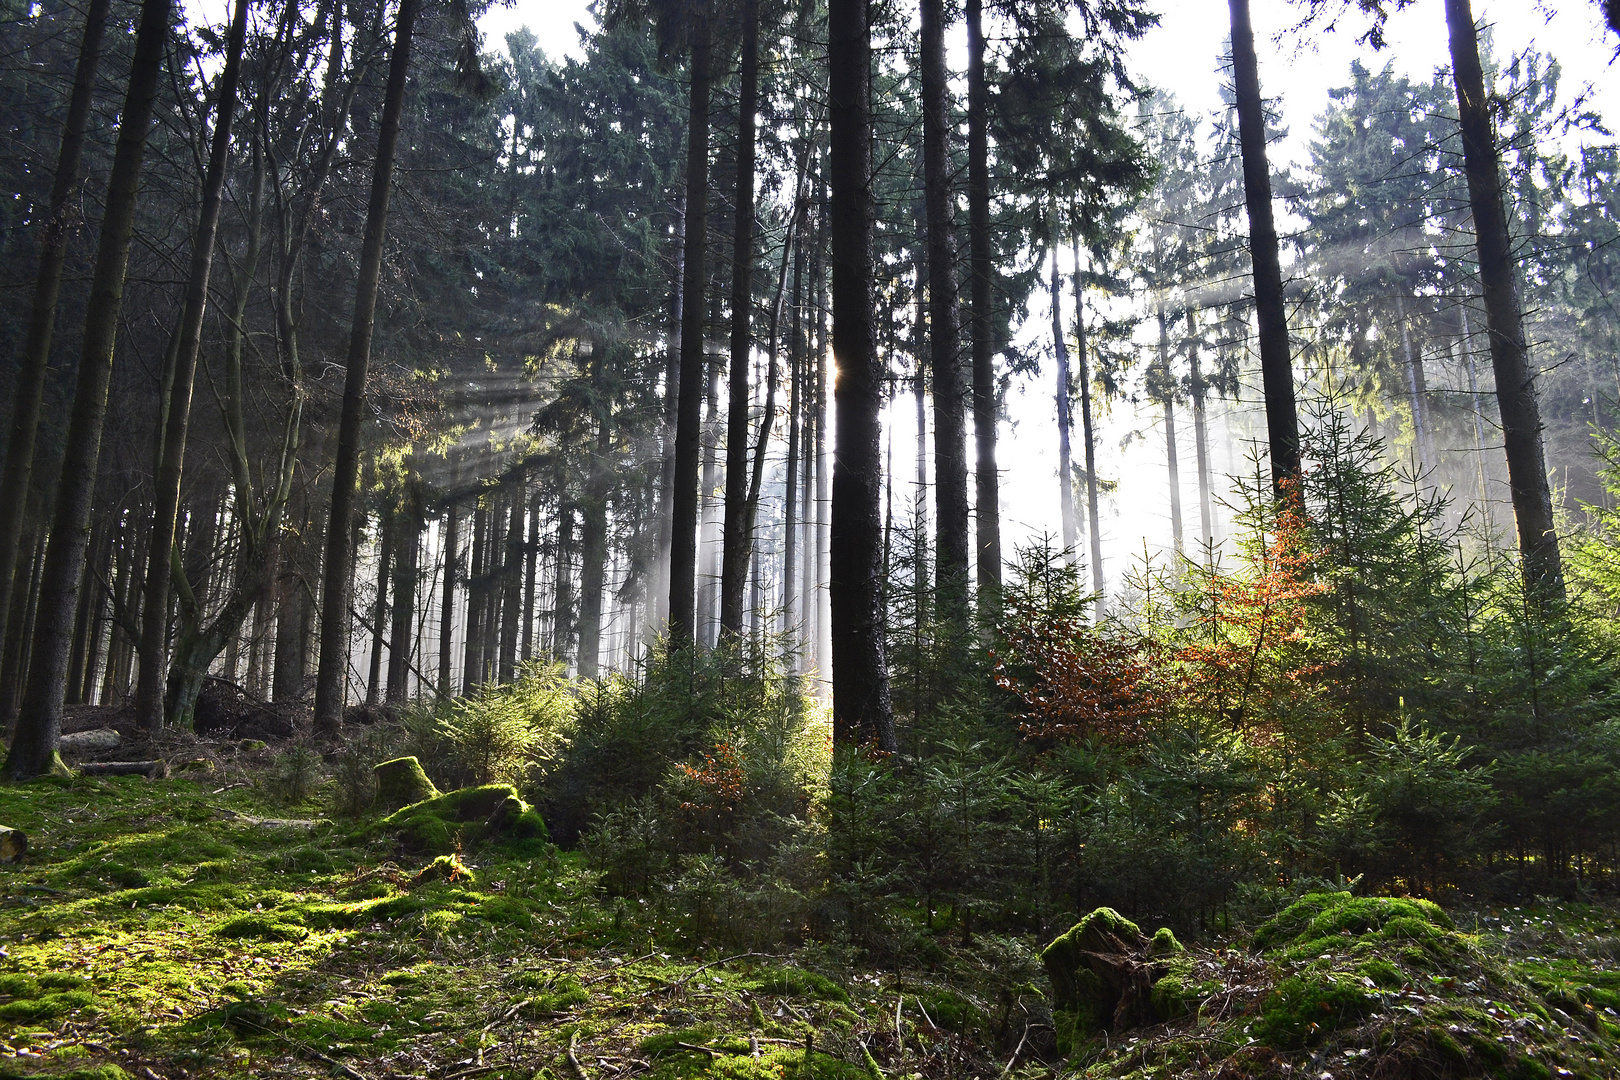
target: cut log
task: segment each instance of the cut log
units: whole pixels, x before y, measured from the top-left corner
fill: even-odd
[[[167,778],[169,774],[168,763],[162,759],[150,761],[85,763],[77,767],[77,771],[86,776],[114,776],[139,775],[154,779]]]
[[[407,756],[378,763],[373,770],[376,782],[376,800],[384,810],[391,812],[405,806],[436,797],[441,794],[428,777],[415,756]]]
[[[0,826],[0,863],[9,863],[21,860],[27,852],[27,839],[26,834],[19,830],[4,826]]]
[[[60,737],[59,744],[60,751],[64,753],[87,753],[117,748],[123,740],[118,732],[109,728],[98,728],[85,731],[64,734]]]

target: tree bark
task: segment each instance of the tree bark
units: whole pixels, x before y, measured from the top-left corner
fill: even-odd
[[[1200,516],[1200,541],[1207,558],[1212,558],[1213,530],[1213,514],[1212,489],[1207,438],[1206,401],[1207,387],[1201,373],[1198,334],[1194,307],[1189,303],[1187,310],[1190,389],[1192,400]]]
[[[672,534],[670,547],[669,648],[679,651],[695,643],[699,457],[701,453],[702,402],[705,367],[703,351],[706,221],[708,191],[709,119],[711,88],[711,28],[707,10],[699,13],[692,28],[686,182],[686,200],[679,385],[675,440],[674,490],[670,508]]]
[[[1166,442],[1166,457],[1173,550],[1178,557],[1184,553],[1184,528],[1181,497],[1175,411],[1175,383],[1170,365],[1168,319],[1161,297],[1157,306],[1157,318],[1159,330],[1158,355],[1162,390],[1162,405],[1164,412],[1164,430]]]
[[[790,645],[801,624],[799,616],[798,563],[800,553],[798,512],[801,456],[800,452],[803,366],[802,359],[802,284],[804,264],[803,243],[794,248],[792,295],[789,331],[789,376],[788,437],[784,500],[784,545],[782,598],[784,631],[789,637]]]
[[[79,171],[111,0],[91,0],[86,12],[75,76],[65,121],[46,222],[40,240],[40,253],[25,342],[14,387],[12,427],[0,479],[0,505],[9,509],[0,519],[0,640],[6,640],[20,553],[29,546],[22,542],[29,523],[28,506],[39,424],[64,265],[76,218],[72,203],[79,184]],[[10,721],[9,710],[0,721]],[[20,671],[12,681],[21,682]]]
[[[316,685],[315,726],[320,734],[335,735],[341,725],[348,659],[349,573],[353,553],[348,544],[348,534],[354,511],[361,447],[361,427],[393,173],[405,94],[412,34],[420,0],[401,0],[382,116],[360,261],[334,472],[324,571],[320,658]]]
[[[394,545],[399,522],[397,513],[389,507],[379,515],[380,540],[376,584],[372,610],[372,643],[365,702],[368,707],[378,703],[382,686],[382,661],[389,616],[389,583],[394,561]]]
[[[676,214],[673,230],[673,265],[668,340],[666,344],[663,410],[663,448],[659,481],[658,558],[649,596],[651,609],[650,628],[654,634],[666,634],[669,611],[671,546],[673,534],[673,508],[681,362],[681,332],[683,320],[686,210],[685,189],[677,195]]]
[[[446,504],[443,538],[443,573],[440,617],[437,696],[442,700],[451,697],[451,676],[456,586],[459,565],[460,519],[457,507],[453,501]]]
[[[526,519],[526,477],[520,472],[512,482],[512,500],[505,540],[505,558],[501,580],[502,605],[498,679],[502,683],[511,683],[516,673],[522,603],[522,580]]]
[[[930,360],[935,421],[936,593],[940,617],[958,626],[958,639],[966,622],[969,551],[965,416],[958,328],[954,232],[954,199],[950,145],[951,115],[945,53],[943,0],[921,0],[921,89],[924,136],[924,194],[927,230]]]
[[[420,539],[423,528],[423,507],[420,480],[413,477],[407,481],[403,499],[394,519],[395,543],[392,595],[392,618],[385,700],[391,706],[402,706],[409,697],[409,683],[415,634],[415,619]]]
[[[1517,292],[1498,156],[1485,88],[1470,0],[1445,0],[1467,182],[1474,219],[1481,283],[1525,583],[1528,588],[1556,601],[1564,598],[1564,581],[1543,450],[1540,413]]]
[[[61,769],[57,748],[77,593],[84,560],[112,368],[144,154],[170,26],[171,0],[143,0],[133,59],[108,188],[81,347],[77,381],[41,583],[27,683],[18,724],[3,771],[8,779],[21,780]]]
[[[871,42],[867,0],[829,0],[829,60],[831,223],[833,286],[833,346],[840,370],[835,390],[837,428],[830,541],[834,742],[847,746],[871,741],[888,751],[897,750],[886,661],[881,593],[881,409],[884,374],[873,336],[874,264],[874,203],[872,187]]]
[[[221,74],[212,143],[203,184],[201,209],[194,237],[168,399],[163,404],[162,446],[153,486],[154,505],[139,648],[139,673],[135,705],[137,719],[149,732],[161,731],[164,721],[164,691],[167,675],[167,648],[170,625],[171,556],[174,544],[194,381],[223,196],[247,21],[248,0],[237,0],[228,34],[225,64]]]
[[[482,633],[481,629],[488,568],[488,526],[489,508],[477,504],[474,511],[472,540],[467,579],[467,622],[463,650],[462,680],[463,694],[470,694],[482,681]]]
[[[732,271],[730,358],[719,630],[721,640],[735,640],[743,630],[744,598],[752,541],[748,522],[749,440],[751,327],[754,256],[754,177],[756,150],[755,114],[758,108],[758,52],[759,0],[741,0],[742,34]]]
[[[1095,440],[1084,308],[1084,281],[1079,240],[1077,234],[1072,240],[1075,263],[1074,289],[1076,301],[1076,364],[1081,397],[1082,426],[1087,489],[1088,523],[1090,538],[1092,581],[1095,600],[1095,621],[1100,622],[1103,616],[1106,584],[1103,569],[1100,523],[1100,504],[1098,479],[1096,469]]]
[[[1249,0],[1229,0],[1232,34],[1234,84],[1254,280],[1260,356],[1274,488],[1280,495],[1300,474],[1300,442],[1287,321],[1266,145],[1267,138]]]
[[[601,636],[608,551],[607,515],[607,459],[611,444],[611,426],[605,410],[597,417],[597,439],[587,474],[581,541],[581,608],[579,624],[578,670],[581,677],[596,678],[600,668]]]
[[[970,321],[973,410],[976,450],[975,473],[975,505],[977,556],[977,589],[981,616],[992,624],[999,618],[1002,562],[999,520],[999,478],[997,468],[997,403],[992,316],[993,252],[990,218],[990,181],[988,163],[988,92],[985,73],[981,0],[967,0],[965,7],[968,44],[968,190],[970,254]]]
[[[1050,287],[1052,328],[1056,358],[1056,398],[1059,462],[1059,494],[1062,537],[1066,558],[1073,562],[1078,556],[1078,529],[1074,501],[1074,484],[1071,447],[1072,414],[1071,410],[1069,357],[1062,322],[1060,281],[1056,249],[1054,244]]]

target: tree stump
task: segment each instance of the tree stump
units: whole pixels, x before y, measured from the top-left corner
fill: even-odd
[[[27,853],[27,841],[26,834],[19,830],[4,826],[0,826],[0,863],[7,863],[19,861]]]
[[[385,810],[390,812],[411,804],[439,796],[440,792],[426,775],[416,756],[406,756],[377,764],[373,770],[376,783],[376,798],[379,805]]]
[[[1165,972],[1154,958],[1155,941],[1143,934],[1139,927],[1110,908],[1098,908],[1047,947],[1040,955],[1054,989],[1053,1011],[1061,1047],[1067,1052],[1079,1043],[1101,1032],[1116,1032],[1153,1021],[1152,983]]]

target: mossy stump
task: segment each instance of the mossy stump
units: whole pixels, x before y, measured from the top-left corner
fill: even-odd
[[[26,834],[20,830],[0,825],[0,863],[7,863],[19,861],[26,855],[28,845]]]
[[[376,785],[376,796],[378,804],[384,809],[390,812],[404,806],[440,796],[440,792],[428,777],[415,756],[407,756],[379,763],[373,769]]]
[[[542,816],[519,797],[513,786],[496,784],[455,790],[407,805],[382,819],[381,826],[397,831],[407,847],[426,853],[446,854],[460,849],[461,844],[493,839],[545,841],[549,836]]]
[[[1159,958],[1179,951],[1179,944],[1167,930],[1148,938],[1136,924],[1104,906],[1093,911],[1047,947],[1040,955],[1054,989],[1053,1012],[1060,1049],[1067,1053],[1086,1040],[1102,1032],[1117,1032],[1158,1020],[1153,998],[1153,986],[1169,969]]]

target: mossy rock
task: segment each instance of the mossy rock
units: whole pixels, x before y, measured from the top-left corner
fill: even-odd
[[[1358,937],[1386,930],[1395,922],[1395,931],[1384,936],[1427,941],[1454,929],[1454,924],[1438,906],[1427,900],[1389,897],[1356,897],[1347,892],[1307,894],[1261,926],[1253,936],[1252,943],[1255,950],[1264,951],[1292,945],[1306,945],[1326,938],[1344,936]]]
[[[266,913],[253,913],[228,920],[213,931],[215,936],[229,939],[286,942],[298,942],[308,937],[309,929],[286,918]]]
[[[441,794],[426,774],[416,756],[406,756],[379,763],[373,767],[373,772],[376,784],[376,802],[386,810],[393,811],[405,806],[434,798]]]
[[[498,784],[460,789],[405,806],[381,820],[381,826],[398,832],[407,847],[427,853],[448,854],[463,845],[490,839],[547,839],[544,819],[519,797],[511,785]]]

